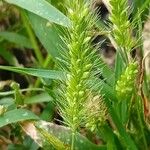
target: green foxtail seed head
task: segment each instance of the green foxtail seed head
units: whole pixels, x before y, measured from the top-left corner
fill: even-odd
[[[119,46],[123,48],[124,48],[129,51],[133,48],[134,44],[134,42],[132,36],[132,26],[129,20],[128,21],[129,15],[129,8],[127,4],[127,0],[110,0],[111,9],[110,20],[111,21],[113,25],[112,26],[112,33],[115,40],[118,45]]]
[[[130,63],[128,67],[127,67],[125,71],[121,76],[119,80],[117,82],[116,89],[117,95],[120,100],[121,100],[125,99],[124,100],[130,97],[134,88],[134,83],[135,85],[136,78],[138,71],[138,66],[137,62],[134,62]]]
[[[64,38],[66,43],[65,43],[68,49],[67,54],[65,60],[67,60],[69,65],[64,67],[63,69],[66,73],[66,69],[67,67],[67,72],[66,81],[62,84],[66,86],[63,89],[63,96],[60,107],[60,110],[64,119],[65,123],[70,127],[73,132],[75,132],[81,123],[84,117],[85,113],[84,109],[85,110],[84,104],[87,99],[87,94],[86,90],[89,89],[88,85],[88,81],[92,73],[93,63],[92,59],[95,54],[91,43],[92,39],[90,35],[90,32],[94,25],[96,21],[95,17],[91,12],[89,9],[89,3],[83,0],[67,0],[66,2],[67,4],[68,16],[71,21],[72,21],[72,26],[66,30],[68,30],[68,35]]]

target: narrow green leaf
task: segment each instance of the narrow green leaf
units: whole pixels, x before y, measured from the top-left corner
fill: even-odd
[[[117,52],[116,56],[115,69],[115,84],[117,82],[121,75],[123,70],[125,69],[125,66],[123,62],[119,52]]]
[[[37,116],[31,112],[27,110],[23,109],[14,109],[16,110],[9,111],[4,114],[1,116],[0,117],[0,127],[2,127],[11,123],[14,123],[27,120],[37,120],[39,119],[38,116]]]
[[[101,59],[103,58],[99,58],[97,62],[96,61],[96,65],[98,68],[98,73],[99,71],[100,75],[102,75],[102,76],[107,83],[111,86],[113,86],[115,82],[115,78],[114,71]],[[94,63],[94,60],[93,61]]]
[[[4,109],[5,107],[7,111],[10,111],[16,109],[16,107],[14,99],[11,97],[7,97],[0,99],[0,105],[4,106]]]
[[[38,77],[45,78],[53,79],[62,80],[64,79],[64,75],[63,72],[59,71],[51,70],[42,69],[28,68],[15,67],[5,66],[0,66],[0,69],[5,70],[6,70],[18,73],[31,75],[34,76]]]
[[[2,56],[10,65],[14,65],[18,63],[16,58],[14,57],[16,56],[12,56],[14,55],[2,47],[0,45],[0,56]]]
[[[122,142],[123,140],[123,146],[127,147],[126,148],[126,149],[131,150],[137,150],[137,147],[135,143],[132,139],[130,135],[130,134],[127,133],[123,125],[119,119],[117,114],[116,113],[115,108],[113,107],[111,102],[109,98],[108,100],[106,97],[105,101],[108,108],[109,108],[109,112],[115,125],[116,125],[116,127],[119,133],[119,137]]]
[[[0,37],[6,40],[8,40],[8,41],[16,44],[26,48],[31,48],[32,50],[32,45],[29,39],[24,36],[17,34],[18,33],[3,31],[5,32],[0,32]]]
[[[144,21],[146,21],[148,17],[148,15],[150,11],[149,9],[150,5],[150,0],[134,0],[133,3],[134,8],[133,13],[134,15],[134,19],[138,19],[139,17],[139,13],[141,17],[140,16],[143,25],[144,25]]]
[[[52,100],[52,97],[47,93],[42,93],[31,97],[25,98],[24,103],[27,104],[39,103],[44,102],[48,102]]]
[[[107,144],[107,150],[117,150],[117,146],[119,145],[116,145],[115,141],[116,135],[114,134],[112,129],[106,124],[107,125],[104,125],[100,127],[98,127],[98,131],[100,131],[98,133]]]
[[[52,24],[46,20],[42,18],[41,17],[29,12],[28,15],[30,21],[33,29],[36,35],[39,39],[41,43],[42,43],[44,47],[51,56],[53,56],[53,58],[58,57],[59,57],[59,52],[62,48],[60,47],[63,45],[62,41],[60,37],[60,33],[59,30],[58,30],[56,25]],[[38,27],[37,25],[38,23]]]
[[[44,109],[40,116],[41,119],[47,121],[53,121],[53,119],[55,112],[55,105],[53,101],[52,101],[48,103]]]
[[[0,105],[7,106],[14,104],[14,99],[10,97],[4,97],[6,98],[1,98],[0,101]]]
[[[106,98],[111,99],[112,102],[116,102],[117,99],[114,89],[103,80],[98,78],[93,78],[93,79],[89,81],[89,86],[90,84],[94,92],[95,91],[100,92],[102,96],[103,95],[104,97],[108,97]]]
[[[70,20],[63,14],[49,3],[47,1],[43,0],[4,0],[9,3],[14,4],[25,9],[38,15],[46,19],[51,22],[53,22],[60,25],[67,27],[69,27],[71,24]]]

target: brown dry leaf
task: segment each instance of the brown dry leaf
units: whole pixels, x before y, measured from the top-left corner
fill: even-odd
[[[42,145],[42,141],[40,135],[38,133],[34,124],[34,122],[25,122],[21,123],[21,126],[24,132],[28,135],[40,146]]]

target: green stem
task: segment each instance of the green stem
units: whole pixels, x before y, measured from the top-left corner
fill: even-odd
[[[48,54],[44,62],[43,67],[43,68],[47,68],[52,59],[52,57]]]
[[[71,143],[71,150],[74,150],[74,146],[75,136],[75,132],[73,130],[72,134]]]
[[[37,41],[35,36],[32,30],[26,15],[24,11],[21,11],[21,15],[23,23],[26,29],[28,34],[33,47],[34,51],[35,54],[37,59],[38,59],[40,65],[41,67],[44,61],[44,58],[43,57],[40,49],[39,49]]]
[[[28,89],[24,89],[18,90],[21,92],[35,91],[44,91],[44,89],[40,88],[26,88]],[[4,92],[0,92],[0,96],[6,96],[13,95],[14,94],[14,90],[12,91]]]
[[[141,101],[142,101],[139,97],[138,95],[136,100],[138,101],[136,101],[137,107],[136,105],[137,109],[137,113],[139,122],[139,125],[141,130],[141,134],[143,138],[143,142],[144,148],[145,150],[149,150],[148,149],[146,138],[144,132],[144,126],[142,122],[141,115],[140,111],[141,113],[141,106],[142,108],[141,104],[142,105]]]
[[[21,14],[24,25],[26,28],[28,34],[30,38],[31,42],[33,46],[34,52],[36,56],[36,57],[38,60],[41,67],[46,68],[48,68],[46,67],[50,64],[49,63],[52,59],[52,57],[48,54],[44,62],[44,59],[40,50],[38,46],[38,44],[35,36],[34,35],[34,34],[31,28],[25,13],[24,11],[21,11]],[[38,87],[40,84],[40,79],[38,78],[35,83],[34,87]]]
[[[113,132],[113,130],[107,125],[109,124],[105,124],[101,126],[97,126],[99,136],[103,138],[101,139],[104,139],[104,142],[108,143],[107,144],[107,150],[116,150],[117,148],[115,144],[117,143],[115,143],[116,141],[115,140],[116,136]]]
[[[117,128],[120,135],[119,137],[122,139],[120,140],[125,142],[124,143],[127,149],[130,150],[137,150],[137,148],[134,142],[130,136],[126,131],[123,125],[118,117],[118,115],[117,115],[115,110],[112,106],[112,105],[109,100],[110,99],[105,99],[106,101],[107,106],[109,109],[109,111],[113,120],[113,121],[115,124]]]

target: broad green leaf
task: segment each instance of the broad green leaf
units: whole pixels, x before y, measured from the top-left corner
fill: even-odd
[[[54,137],[61,141],[67,146],[69,147],[71,144],[71,131],[70,129],[63,126],[52,124],[54,123],[44,122],[46,121],[41,121],[36,123],[36,127],[39,129],[39,128],[43,129],[41,130],[36,130],[39,131],[39,134],[37,134],[40,140],[36,141],[38,140],[34,139],[37,143],[41,142],[46,146],[49,142],[49,145],[53,145],[52,140],[51,138],[49,141],[47,137],[49,133],[49,137]],[[75,144],[74,142],[75,148],[77,150],[106,150],[106,146],[100,146],[96,145],[91,142],[85,137],[78,133],[75,136]],[[30,133],[25,129],[24,129],[27,134],[30,135]],[[45,135],[42,139],[40,136],[40,134]],[[47,133],[45,134],[45,130]],[[33,126],[31,125],[30,125],[31,127]],[[44,130],[44,133],[43,131],[42,130]],[[32,135],[31,136],[32,138]]]
[[[67,27],[69,27],[71,24],[70,20],[63,14],[49,3],[47,1],[43,0],[4,0],[9,3],[14,4],[25,9],[38,15],[46,19],[51,22],[53,22],[60,25]]]
[[[23,109],[14,109],[16,110],[9,111],[0,116],[0,127],[2,127],[9,124],[23,121],[28,120],[37,120],[39,119],[38,116],[37,116],[33,113],[27,110]]]
[[[64,144],[64,142],[63,142],[55,136],[52,134],[47,132],[47,131],[40,127],[36,127],[38,132],[40,133],[41,139],[43,139],[46,141],[44,142],[43,140],[43,145],[41,146],[45,149],[49,148],[47,147],[52,147],[56,149],[57,150],[70,150],[70,146],[68,144]]]
[[[14,99],[10,97],[3,97],[5,98],[1,98],[0,101],[0,105],[8,106],[14,104]]]
[[[31,48],[32,50],[32,45],[29,39],[24,36],[21,35],[13,32],[9,32],[5,31],[4,32],[0,32],[0,37],[6,40],[8,40],[8,41],[16,44],[26,48]]]
[[[0,105],[4,106],[4,108],[8,111],[10,111],[16,109],[16,105],[14,99],[11,97],[3,97],[5,98],[1,98],[0,101]]]
[[[31,75],[34,76],[38,77],[45,78],[53,79],[62,80],[64,79],[64,75],[63,72],[59,71],[51,70],[42,69],[28,68],[15,67],[5,66],[0,66],[0,69],[5,70],[6,70],[18,73]]]
[[[61,126],[60,126],[50,123],[45,123],[45,125],[47,124],[47,126],[42,125],[44,126],[40,125],[40,127],[41,127],[46,130],[47,130],[47,132],[54,135],[59,139],[65,143],[67,145],[71,145],[71,132],[68,128]],[[107,148],[104,146],[98,146],[92,143],[85,137],[78,133],[77,133],[75,137],[76,140],[75,141],[74,146],[75,144],[75,149],[78,150],[104,150]]]
[[[50,96],[48,96],[50,95],[46,93],[42,93],[31,97],[25,98],[24,103],[27,104],[39,103],[43,102],[47,102],[52,101],[52,97]]]
[[[44,47],[51,56],[53,56],[53,58],[58,57],[59,53],[59,52],[62,48],[60,47],[63,45],[62,41],[60,37],[60,33],[55,24],[51,24],[46,20],[34,14],[29,12],[28,15],[30,21],[33,29],[36,35],[39,39],[41,43],[42,43]],[[37,25],[38,23],[38,27]]]

